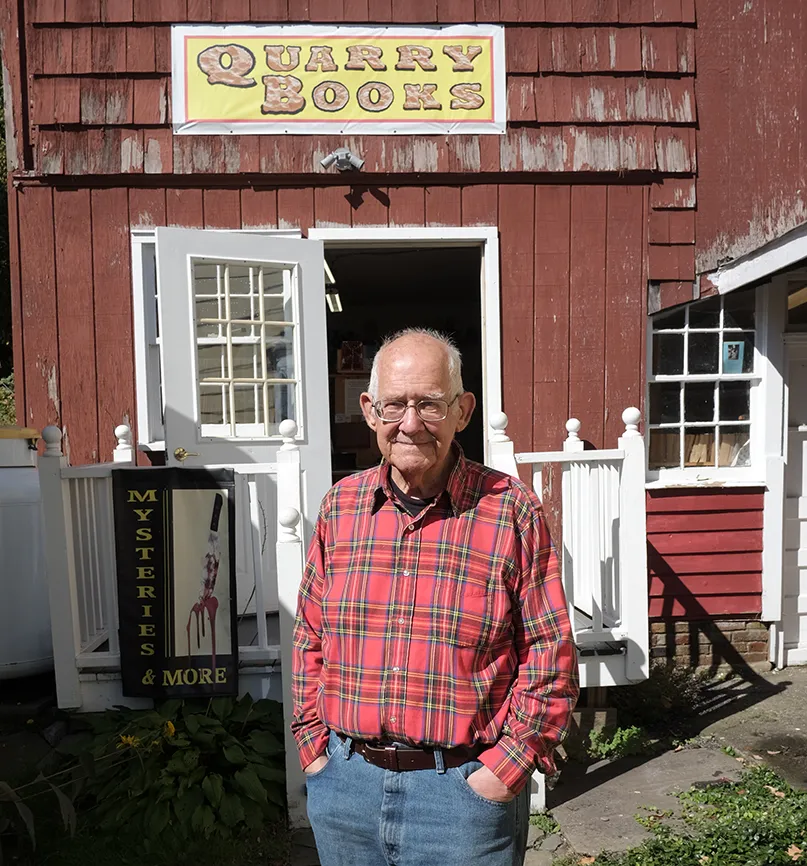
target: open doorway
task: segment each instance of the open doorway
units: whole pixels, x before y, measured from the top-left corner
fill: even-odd
[[[327,325],[333,480],[378,463],[379,456],[373,435],[362,419],[358,397],[367,384],[374,355],[385,336],[407,327],[426,327],[441,330],[453,338],[462,354],[464,387],[477,396],[477,408],[468,427],[457,436],[468,458],[482,462],[484,458],[482,322],[480,280],[482,250],[480,246],[443,247],[410,245],[390,247],[377,245],[326,247],[325,256],[334,282],[329,287]]]

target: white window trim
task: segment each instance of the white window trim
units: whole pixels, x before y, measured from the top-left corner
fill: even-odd
[[[411,227],[313,228],[308,231],[307,237],[324,241],[327,248],[377,245],[394,246],[408,246],[413,242],[434,247],[474,246],[483,248],[480,279],[482,371],[483,380],[481,410],[486,414],[483,420],[484,462],[490,466],[490,419],[502,410],[501,340],[499,264],[499,235],[497,226],[477,226],[473,227]]]
[[[751,432],[750,465],[745,467],[694,467],[646,470],[646,489],[662,489],[679,487],[766,486],[766,417],[767,411],[766,384],[768,369],[769,324],[768,307],[765,291],[766,286],[755,289],[755,314],[756,318],[753,377],[746,375],[738,378],[752,381],[750,400]],[[645,395],[647,410],[647,439],[649,444],[649,425],[650,385],[652,381],[664,381],[666,377],[651,379],[653,344],[653,316],[648,316],[646,334],[646,371]],[[688,377],[669,377],[671,381],[715,380],[716,376],[710,375]],[[732,376],[718,376],[719,380],[730,380]]]
[[[144,451],[165,451],[164,433],[161,417],[164,406],[159,403],[163,399],[161,391],[161,359],[151,349],[156,343],[157,314],[154,302],[158,287],[151,282],[151,275],[144,267],[144,257],[151,251],[156,251],[156,232],[154,228],[131,230],[132,281],[133,285],[133,324],[137,421],[137,448]],[[256,234],[279,237],[301,238],[303,233],[298,229],[209,229],[209,231],[221,231]]]

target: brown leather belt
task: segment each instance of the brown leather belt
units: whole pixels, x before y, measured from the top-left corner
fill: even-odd
[[[363,741],[353,740],[351,744],[352,750],[363,757],[365,761],[381,768],[394,771],[407,771],[429,769],[436,769],[435,750],[381,743],[373,744]],[[475,747],[456,747],[442,750],[443,763],[446,768],[458,767],[478,756],[480,749]],[[344,742],[347,738],[339,734],[340,739]]]

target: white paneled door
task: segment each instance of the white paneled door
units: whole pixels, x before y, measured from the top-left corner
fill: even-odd
[[[788,335],[789,365],[788,389],[789,393],[786,483],[783,618],[785,649],[785,664],[807,664],[807,335]]]
[[[282,441],[279,425],[288,418],[296,422],[303,474],[303,511],[309,529],[321,500],[331,483],[323,243],[319,241],[230,232],[166,228],[156,229],[160,336],[166,456],[167,465],[195,466],[274,462]]]

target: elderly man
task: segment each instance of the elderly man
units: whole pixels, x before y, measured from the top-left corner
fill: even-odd
[[[528,825],[528,782],[534,769],[553,772],[552,750],[565,733],[578,693],[576,656],[556,558],[537,498],[518,480],[467,460],[453,437],[469,423],[476,399],[463,389],[459,353],[449,339],[435,332],[411,328],[386,341],[375,358],[368,391],[360,397],[364,418],[376,435],[383,458],[382,465],[342,480],[325,496],[309,551],[296,619],[293,663],[294,731],[307,781],[308,811],[323,866],[516,866],[523,861]]]

